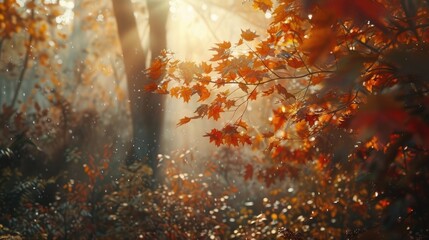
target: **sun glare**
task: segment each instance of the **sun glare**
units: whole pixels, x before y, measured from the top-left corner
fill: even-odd
[[[56,22],[59,24],[66,24],[70,23],[73,19],[74,15],[73,10],[74,6],[74,2],[71,0],[61,0],[60,2],[59,0],[60,6],[64,9],[64,13],[56,18]]]

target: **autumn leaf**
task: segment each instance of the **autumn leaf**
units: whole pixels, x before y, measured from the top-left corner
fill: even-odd
[[[178,124],[176,125],[179,126],[189,123],[191,120],[191,118],[187,117],[183,117],[185,118],[180,119]]]
[[[255,88],[250,94],[248,97],[249,100],[256,100],[257,98],[258,92]]]
[[[272,125],[273,123],[274,129],[275,131],[279,130],[285,123],[287,119],[286,115],[283,110],[282,108],[278,108],[280,109],[273,110]]]
[[[203,101],[209,98],[211,94],[210,93],[210,92],[206,87],[199,84],[198,84],[194,86],[193,85],[193,90],[197,92],[196,93],[201,97],[198,99],[198,103],[199,102]]]
[[[224,111],[223,110],[220,104],[213,104],[215,105],[211,105],[208,110],[208,117],[209,119],[212,118],[215,120],[218,120],[220,117],[220,113]]]
[[[182,87],[180,91],[180,96],[183,98],[184,102],[189,102],[190,99],[193,93],[192,89],[191,89],[187,87]]]
[[[201,65],[201,67],[204,73],[208,74],[212,72],[212,68],[211,64],[207,64],[206,62],[202,62]]]
[[[214,142],[216,146],[220,146],[223,142],[223,136],[222,132],[216,129],[212,129],[210,133],[205,133],[207,134],[203,136],[205,137],[209,137],[210,141],[210,142]]]
[[[273,12],[274,19],[273,20],[272,24],[276,24],[282,22],[286,21],[285,20],[288,16],[287,7],[286,9],[286,4],[281,3],[281,4],[278,5]]]
[[[144,90],[148,92],[153,92],[157,90],[158,89],[158,85],[155,83],[152,83],[148,84],[144,86]]]
[[[217,47],[210,50],[218,52],[209,60],[212,61],[216,61],[223,60],[228,58],[230,54],[230,50],[231,44],[230,42],[225,41],[222,43],[216,43]]]
[[[374,131],[377,138],[384,143],[387,143],[391,133],[404,128],[409,120],[410,116],[396,99],[391,95],[382,95],[378,96],[371,96],[366,104],[363,104],[357,113],[351,118],[350,127],[358,132],[361,139],[363,139],[374,136]]]
[[[260,35],[258,35],[254,32],[249,29],[248,29],[245,31],[241,30],[241,36],[244,40],[248,41],[252,41],[253,40],[257,37]]]
[[[248,93],[248,89],[249,89],[247,85],[243,83],[239,83],[238,85],[241,90],[246,93]]]
[[[312,75],[311,78],[312,85],[316,85],[322,82],[325,78],[323,75]]]
[[[206,115],[208,113],[209,107],[207,104],[203,104],[199,106],[194,113],[198,114],[197,115],[197,116],[202,117]]]
[[[253,6],[258,9],[263,10],[261,11],[265,12],[272,9],[273,5],[272,1],[270,0],[254,0],[253,2]]]
[[[329,0],[331,1],[326,1],[325,5],[322,5],[322,8],[327,9],[330,11],[334,12],[337,17],[352,17],[356,22],[360,23],[370,21],[378,27],[384,29],[385,25],[384,19],[387,15],[387,11],[385,7],[377,1],[371,0]]]
[[[246,130],[247,130],[249,126],[248,125],[247,123],[242,120],[240,120],[234,124],[236,125]]]
[[[225,101],[225,109],[230,109],[235,106],[236,101],[235,100],[227,99],[229,100]]]
[[[295,68],[300,68],[306,65],[305,64],[303,61],[302,61],[296,58],[290,58],[286,60],[288,61],[287,62],[290,67]]]
[[[274,50],[271,46],[271,45],[272,44],[267,41],[262,41],[258,46],[256,49],[257,53],[260,54],[261,57],[270,56],[274,55]]]
[[[248,180],[252,179],[253,177],[254,170],[252,165],[251,164],[247,164],[245,167],[244,179],[245,181]]]
[[[307,114],[305,117],[305,119],[308,123],[310,127],[314,126],[315,122],[318,120],[319,116],[318,114]]]
[[[182,76],[182,78],[185,83],[185,84],[189,84],[194,78],[194,77],[199,71],[198,67],[197,66],[194,62],[186,61],[187,62],[183,62],[178,65]]]
[[[252,141],[251,137],[247,134],[241,134],[240,137],[240,142],[243,144],[241,145],[249,144],[247,145],[252,145]]]
[[[268,96],[273,94],[275,90],[275,88],[276,87],[272,86],[270,88],[263,91],[263,96]]]
[[[169,80],[167,81],[163,81],[159,86],[158,84],[158,88],[155,92],[159,94],[167,94],[169,93],[168,88],[168,86],[170,82]]]
[[[306,121],[302,120],[298,122],[295,125],[295,129],[299,137],[303,138],[303,139],[307,137],[308,135],[308,130]]]
[[[179,98],[180,94],[180,92],[181,88],[177,86],[178,87],[174,87],[169,90],[171,91],[169,91],[171,96],[177,98]]]
[[[286,88],[284,88],[281,84],[277,84],[276,87],[277,91],[279,94],[284,96],[285,100],[289,99],[290,98],[296,99],[295,98],[295,96],[287,91]]]
[[[163,66],[164,66],[163,62],[159,59],[155,59],[152,64],[148,70],[149,77],[154,80],[158,79],[162,76],[163,72]]]
[[[330,52],[336,44],[336,35],[331,27],[325,27],[323,28],[313,28],[308,38],[304,40],[304,41],[300,47],[300,50],[308,54],[308,60],[309,64],[313,64],[318,61],[324,59]]]

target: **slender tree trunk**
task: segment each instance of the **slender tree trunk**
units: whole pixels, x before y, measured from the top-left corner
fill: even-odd
[[[157,167],[157,155],[159,152],[161,141],[161,137],[164,118],[164,99],[163,95],[150,93],[147,93],[148,101],[149,104],[144,104],[145,119],[144,117],[145,124],[148,128],[146,139],[153,139],[149,144],[150,146],[149,151],[149,158],[154,160],[152,167],[155,171]],[[166,31],[166,24],[168,13],[168,0],[147,0],[149,16],[150,38],[150,45],[151,61],[162,53],[160,52],[167,48]]]
[[[154,176],[156,179],[157,159],[161,135],[163,120],[163,98],[159,95],[145,92],[144,87],[150,80],[146,78],[144,73],[146,68],[146,59],[139,35],[133,9],[131,0],[112,0],[114,12],[116,18],[119,37],[123,53],[123,57],[127,79],[129,99],[132,121],[133,133],[132,148],[127,157],[127,163],[131,163],[137,160],[146,162],[151,166],[154,172]],[[152,58],[158,56],[162,49],[166,48],[166,21],[168,9],[168,1],[162,0],[148,0],[148,6],[150,30],[150,49]]]

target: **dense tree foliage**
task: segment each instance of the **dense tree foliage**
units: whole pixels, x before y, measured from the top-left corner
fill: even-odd
[[[19,239],[108,239],[116,238],[147,239],[422,239],[429,237],[428,220],[429,99],[428,95],[429,57],[429,2],[420,0],[260,0],[231,2],[203,1],[209,5],[225,8],[250,4],[271,22],[263,33],[245,27],[236,41],[221,41],[211,48],[213,55],[200,63],[176,59],[173,52],[166,50],[164,30],[167,7],[156,17],[157,1],[138,2],[74,0],[72,26],[64,20],[71,11],[63,4],[70,1],[5,0],[0,2],[0,104],[0,238]],[[179,117],[178,126],[191,125],[197,121],[218,122],[218,127],[209,127],[204,135],[217,149],[202,156],[204,150],[193,148],[157,155],[159,136],[160,121],[163,109],[156,107],[163,94],[197,106],[191,115]],[[146,18],[152,30],[142,31],[150,36],[151,44],[141,43],[136,22]],[[136,143],[142,135],[150,149],[140,148],[140,153],[129,152],[129,139]],[[151,160],[125,164],[126,156],[141,160],[142,153]],[[124,76],[128,78],[128,94],[123,92]],[[164,178],[153,186],[155,174]],[[126,132],[130,124],[137,132]],[[190,0],[190,6],[200,6]]]
[[[370,207],[379,202],[386,204],[386,211],[381,218],[384,226],[390,229],[411,222],[420,232],[426,219],[428,195],[424,189],[428,187],[427,162],[429,141],[427,64],[429,60],[428,47],[428,3],[424,1],[345,1],[341,0],[321,1],[254,1],[254,6],[265,12],[272,12],[273,20],[267,30],[267,37],[260,40],[258,35],[250,30],[243,30],[238,43],[222,42],[211,49],[215,52],[209,62],[196,63],[177,61],[167,53],[150,67],[149,74],[154,80],[158,80],[165,68],[168,75],[159,82],[147,85],[147,90],[170,95],[188,102],[195,95],[202,104],[195,110],[195,116],[183,117],[177,125],[186,124],[195,119],[204,118],[219,120],[224,112],[232,111],[234,115],[222,129],[213,129],[205,135],[215,144],[232,146],[249,145],[264,152],[263,160],[273,165],[254,171],[256,163],[245,166],[245,178],[250,179],[255,176],[269,186],[277,180],[296,175],[294,165],[318,160],[321,170],[331,173],[326,180],[333,181],[332,177],[340,172],[365,183],[372,190],[364,194],[376,195],[367,203]],[[260,98],[269,99],[272,110],[265,125],[253,125],[246,123],[246,114],[251,115],[247,106]],[[239,53],[243,48],[247,53]]]

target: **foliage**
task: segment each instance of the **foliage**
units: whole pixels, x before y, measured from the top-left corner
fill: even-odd
[[[0,126],[0,238],[57,239],[167,238],[172,239],[348,239],[422,239],[427,238],[428,199],[429,112],[428,108],[429,6],[428,1],[408,0],[253,0],[251,4],[272,18],[265,34],[244,28],[237,42],[220,41],[211,49],[214,55],[207,61],[199,63],[176,60],[172,53],[165,52],[146,70],[152,81],[144,87],[146,91],[169,95],[186,103],[198,102],[194,115],[181,117],[177,125],[191,124],[199,118],[222,122],[223,127],[207,129],[206,136],[218,149],[202,157],[194,150],[159,156],[159,164],[165,172],[164,180],[156,187],[151,186],[153,170],[141,162],[127,167],[119,163],[125,154],[123,139],[127,137],[128,116],[122,107],[125,97],[119,81],[123,69],[115,63],[105,63],[104,54],[118,56],[117,38],[106,34],[113,32],[110,5],[82,1],[81,9],[100,13],[97,17],[105,20],[102,24],[89,14],[75,30],[89,30],[92,36],[79,51],[79,56],[70,63],[73,75],[59,63],[56,56],[69,55],[63,41],[73,41],[58,25],[65,9],[52,1],[19,1],[8,0],[0,2],[0,39],[2,82],[14,81],[8,99],[1,99]],[[116,81],[113,89],[102,88],[107,78]],[[94,99],[94,89],[100,89],[99,99]],[[107,53],[106,46],[114,46],[113,50]],[[5,48],[8,43],[18,48]]]
[[[217,146],[224,145],[231,146],[250,145],[265,152],[265,158],[275,166],[264,169],[254,175],[252,165],[246,165],[246,179],[256,175],[269,186],[275,181],[297,173],[290,168],[293,163],[320,162],[320,172],[330,172],[325,178],[332,179],[339,172],[347,173],[347,178],[362,181],[374,188],[384,202],[384,213],[374,219],[384,219],[374,223],[374,227],[380,224],[386,229],[407,225],[411,234],[423,234],[428,210],[425,204],[429,198],[425,190],[428,183],[427,162],[429,142],[427,69],[429,32],[429,4],[424,1],[349,1],[339,0],[317,1],[255,1],[254,6],[264,12],[272,11],[273,17],[265,38],[261,39],[252,30],[243,30],[239,41],[235,44],[226,41],[215,45],[210,62],[195,63],[176,60],[167,52],[154,62],[147,72],[154,81],[146,90],[182,99],[188,103],[194,95],[201,104],[196,108],[194,116],[182,118],[177,125],[187,124],[195,119],[204,118],[218,120],[227,112],[233,112],[234,116],[221,129],[212,129],[205,136]],[[272,111],[267,124],[253,126],[245,121],[249,104],[261,98],[270,100]],[[160,79],[164,71],[166,76]],[[413,223],[408,226],[408,219]]]

